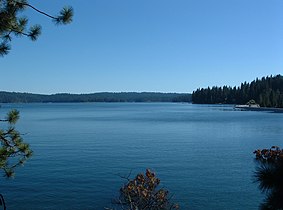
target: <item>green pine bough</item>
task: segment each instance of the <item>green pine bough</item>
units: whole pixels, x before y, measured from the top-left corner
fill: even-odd
[[[8,125],[6,129],[0,129],[0,140],[1,144],[0,151],[0,167],[3,171],[4,172],[4,176],[9,178],[10,177],[14,176],[15,170],[15,168],[22,165],[31,157],[33,152],[32,151],[29,146],[29,144],[25,143],[20,132],[15,129],[15,125],[19,118],[19,111],[15,110],[11,110],[7,115],[5,119],[1,119],[1,122],[9,124]]]
[[[32,5],[26,0],[0,0],[0,57],[8,54],[11,48],[10,44],[13,37],[28,37],[33,41],[37,40],[38,37],[41,33],[41,26],[37,24],[32,25],[28,26],[28,18],[24,16],[20,16],[25,10],[30,9],[37,13],[43,15],[52,20],[56,24],[68,24],[72,22],[73,14],[73,7],[65,7],[60,11],[58,15],[54,16],[47,13],[39,9]]]
[[[283,208],[283,153],[283,149],[277,146],[273,146],[269,149],[265,149],[259,150],[254,151],[257,166],[254,177],[256,182],[259,184],[259,189],[265,194],[265,198],[263,202],[260,206],[260,210],[282,210]]]

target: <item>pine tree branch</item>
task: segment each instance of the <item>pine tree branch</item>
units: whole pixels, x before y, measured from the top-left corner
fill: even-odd
[[[5,145],[5,146],[9,147],[13,147],[14,146],[10,144],[10,142],[1,135],[0,134],[0,138]]]
[[[18,33],[19,34],[24,35],[28,37],[30,37],[30,35],[26,33],[20,31],[10,28],[9,27],[10,32]]]
[[[17,2],[17,3],[22,5],[25,6],[26,6],[31,8],[37,12],[46,16],[52,19],[57,20],[58,20],[58,18],[50,15],[40,10],[29,4],[25,3]]]
[[[3,210],[6,210],[6,206],[4,198],[2,194],[0,194],[0,196],[1,202],[3,206]]]

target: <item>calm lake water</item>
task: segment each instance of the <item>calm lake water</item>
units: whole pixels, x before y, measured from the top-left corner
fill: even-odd
[[[103,209],[103,207],[111,207],[111,199],[116,197],[120,188],[124,182],[118,175],[128,175],[131,170],[133,176],[149,167],[155,171],[161,180],[161,185],[169,189],[173,196],[173,200],[181,205],[181,209],[190,210],[222,210],[256,209],[263,198],[252,178],[255,165],[252,152],[258,148],[268,148],[274,145],[283,146],[283,114],[259,112],[249,112],[233,111],[233,106],[218,106],[164,103],[75,103],[73,104],[2,104],[0,111],[1,116],[5,115],[8,110],[16,108],[21,112],[21,118],[16,127],[24,134],[24,139],[29,142],[34,152],[33,157],[24,166],[17,169],[15,178],[7,180],[3,177],[0,182],[1,192],[5,198],[9,210],[78,209],[82,210]]]

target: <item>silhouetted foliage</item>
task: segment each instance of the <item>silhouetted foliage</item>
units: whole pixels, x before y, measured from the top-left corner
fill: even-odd
[[[255,181],[259,183],[259,187],[262,192],[266,193],[266,197],[260,208],[263,210],[283,210],[283,150],[276,146],[274,146],[269,149],[259,149],[254,152],[258,166],[255,172]]]
[[[136,176],[132,181],[129,177],[123,177],[128,181],[120,190],[120,197],[115,202],[119,207],[119,209],[128,210],[160,210],[179,209],[179,204],[174,204],[170,201],[169,192],[168,190],[163,188],[159,188],[160,181],[153,172],[147,169],[145,174],[141,173]]]
[[[6,206],[4,198],[2,194],[0,194],[0,206],[4,207],[3,208],[3,210],[6,210]]]
[[[31,157],[32,153],[32,151],[27,143],[24,143],[24,142],[21,136],[22,136],[15,128],[16,123],[19,118],[19,113],[17,110],[13,110],[8,113],[8,114],[6,118],[0,121],[5,122],[9,123],[7,129],[0,129],[0,140],[1,144],[0,151],[0,168],[3,169],[5,177],[10,177],[14,175],[14,171],[17,166],[23,165],[25,161]]]
[[[0,46],[0,56],[3,56],[9,53],[10,47],[10,43],[12,40],[13,36],[18,37],[24,36],[29,38],[33,41],[35,41],[41,33],[41,26],[37,24],[33,25],[28,28],[28,17],[20,17],[19,14],[23,12],[29,8],[36,12],[41,14],[53,20],[57,24],[67,24],[72,21],[73,13],[73,9],[70,7],[65,7],[60,11],[59,15],[55,16],[50,15],[38,9],[29,3],[28,0],[0,0],[0,37],[1,41]]]
[[[44,95],[40,94],[20,93],[2,92],[0,90],[0,103],[36,103],[34,102],[41,103],[39,102],[46,103],[51,102],[55,103],[66,102],[189,102],[191,94],[168,93],[146,92],[139,93],[135,92],[125,92],[115,93],[105,92],[89,94],[62,94]]]
[[[277,75],[278,76],[263,77],[261,80],[257,79],[250,83],[244,82],[238,87],[230,87],[226,86],[220,87],[204,88],[198,89],[192,93],[192,102],[198,104],[246,104],[248,101],[253,100],[258,104],[263,107],[283,107],[283,76]]]

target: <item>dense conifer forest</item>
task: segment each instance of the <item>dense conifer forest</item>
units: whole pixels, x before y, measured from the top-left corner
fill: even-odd
[[[241,86],[235,87],[226,86],[220,87],[211,87],[198,89],[192,93],[192,102],[198,104],[246,104],[249,100],[253,100],[257,103],[262,107],[278,107],[283,108],[283,76],[279,75],[275,76],[270,76],[260,78],[262,79],[257,79],[249,83],[245,82],[240,85]]]
[[[0,94],[0,103],[52,103],[75,102],[191,102],[191,94],[171,93],[144,92],[139,93],[135,92],[120,92],[118,93],[104,92],[88,94],[69,94],[65,93],[48,95],[27,93],[5,92],[1,91]]]

